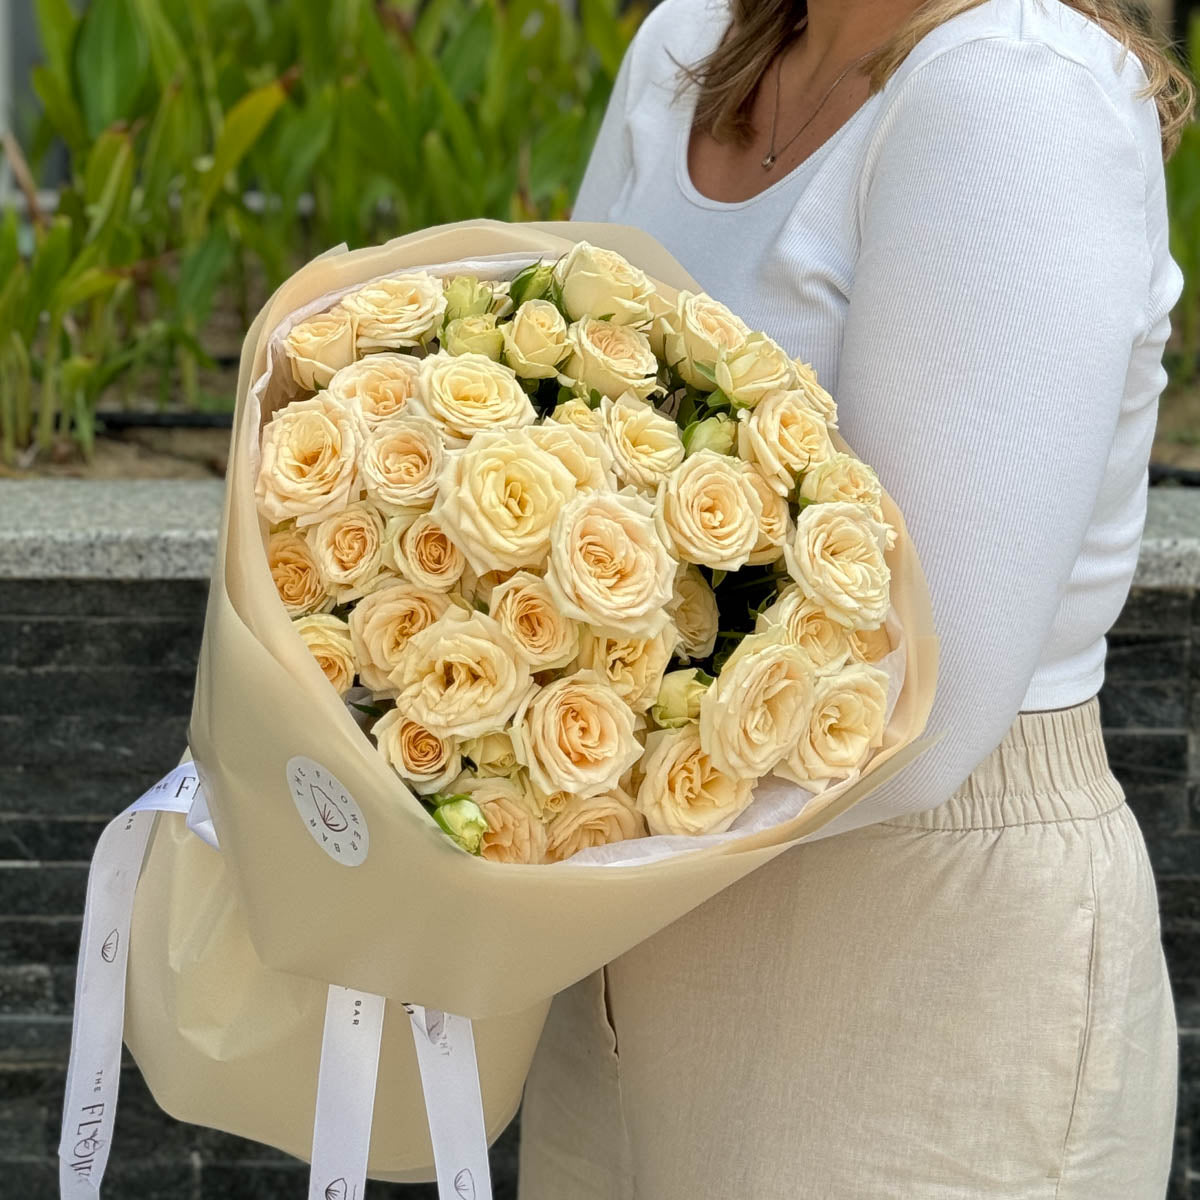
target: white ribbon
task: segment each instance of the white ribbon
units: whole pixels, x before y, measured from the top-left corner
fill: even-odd
[[[385,1001],[383,997],[329,985],[316,1102],[308,1199],[313,1200],[361,1200],[365,1186]]]
[[[77,974],[71,1046],[59,1150],[61,1200],[97,1200],[109,1156],[117,1104],[123,1035],[127,961],[134,895],[157,811],[188,813],[187,827],[219,850],[194,764],[187,761],[174,769],[108,825],[98,841],[89,874]],[[365,1186],[385,998],[333,985],[329,986],[313,1130],[309,1200],[362,1200]],[[441,1200],[491,1200],[487,1142],[471,1021],[449,1014],[405,1004],[410,1015],[427,1110]]]
[[[71,1200],[98,1197],[110,1150],[117,1103],[124,1020],[126,969],[134,893],[157,811],[187,812],[200,783],[191,762],[180,765],[117,817],[103,831],[94,854],[88,882],[77,971],[70,1059],[68,1066],[59,1152],[60,1197]]]
[[[411,1018],[433,1149],[440,1200],[492,1200],[488,1159],[488,1147],[471,1020],[418,1005],[405,1004]]]

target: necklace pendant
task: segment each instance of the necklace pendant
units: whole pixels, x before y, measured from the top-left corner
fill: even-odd
[[[770,170],[773,166],[776,160],[776,155],[773,153],[768,153],[762,160],[761,164],[764,170]]]

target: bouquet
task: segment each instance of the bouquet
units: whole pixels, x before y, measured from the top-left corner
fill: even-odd
[[[778,811],[754,812],[757,784],[768,775],[791,781],[796,812],[807,797],[855,779],[878,747],[905,669],[885,552],[896,543],[874,471],[830,440],[837,408],[810,368],[705,293],[668,294],[621,254],[581,241],[564,254],[479,274],[425,269],[382,275],[290,325],[281,341],[289,399],[261,428],[255,499],[269,530],[268,562],[280,599],[329,683],[351,707],[390,767],[459,847],[496,862],[625,861],[677,843],[760,827]]]
[[[485,1194],[486,1146],[512,1118],[551,997],[819,830],[922,752],[937,666],[921,565],[895,503],[839,435],[835,405],[809,369],[706,295],[654,240],[624,226],[471,222],[430,229],[359,251],[336,250],[300,268],[264,307],[245,338],[225,500],[188,736],[191,759],[107,828],[92,869],[62,1149],[65,1172],[96,1175],[86,1150],[109,1139],[121,1031],[155,1097],[172,1114],[313,1158],[316,1194],[349,1194],[365,1177],[442,1180],[445,1194]]]

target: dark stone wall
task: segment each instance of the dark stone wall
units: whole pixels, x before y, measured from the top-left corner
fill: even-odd
[[[184,745],[206,590],[197,582],[75,583],[0,580],[0,1177],[2,1194],[40,1200],[57,1196],[56,1149],[79,927],[90,851],[106,820],[173,765]],[[1181,1032],[1181,1082],[1172,1200],[1200,1200],[1200,595],[1190,590],[1135,589],[1110,639],[1107,678],[1101,700],[1110,761],[1142,826],[1158,878],[1163,931]],[[306,1167],[256,1144],[171,1120],[158,1110],[132,1064],[124,1071],[115,1143],[104,1195],[115,1200],[237,1200],[304,1195]],[[515,1130],[510,1130],[493,1153],[497,1200],[515,1197]],[[436,1189],[371,1183],[367,1197],[434,1198]]]

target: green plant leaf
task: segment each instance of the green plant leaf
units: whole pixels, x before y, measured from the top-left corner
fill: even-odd
[[[72,156],[79,157],[86,154],[89,140],[83,114],[64,79],[46,67],[37,67],[30,73],[33,90],[41,102],[44,115],[54,132],[63,140]]]
[[[285,89],[278,80],[244,95],[226,115],[222,131],[215,147],[212,164],[202,179],[201,212],[207,214],[230,172],[234,171],[261,135],[286,99]]]
[[[76,273],[71,274],[54,295],[53,307],[56,312],[66,312],[77,306],[114,289],[121,281],[121,277],[118,273],[97,267],[90,267]]]
[[[75,87],[89,132],[94,136],[118,119],[128,119],[145,84],[148,61],[148,51],[144,35],[130,0],[91,0],[80,26],[74,45],[74,69]]]
[[[180,313],[189,316],[195,326],[202,324],[210,312],[217,288],[228,266],[233,251],[225,230],[217,229],[187,252],[180,267],[177,301]]]
[[[32,320],[36,321],[38,316],[52,307],[52,296],[64,277],[70,260],[73,230],[71,220],[57,215],[42,235],[33,256],[29,285],[28,304]]]
[[[147,44],[149,58],[161,90],[183,78],[189,73],[188,62],[181,42],[165,11],[162,0],[133,0],[133,5]]]
[[[70,79],[71,47],[78,25],[78,18],[69,0],[35,0],[35,9],[39,37],[49,70],[64,82]]]

